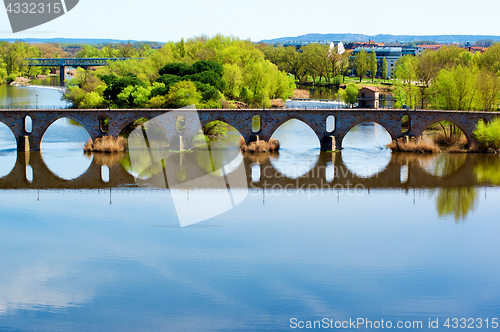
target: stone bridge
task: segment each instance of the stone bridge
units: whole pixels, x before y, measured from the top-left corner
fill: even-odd
[[[248,143],[257,139],[269,140],[273,134],[282,124],[291,119],[301,120],[311,128],[318,137],[322,151],[328,151],[342,148],[342,142],[347,133],[355,126],[362,123],[371,122],[377,123],[386,129],[393,139],[403,136],[419,136],[431,125],[439,121],[450,121],[461,129],[466,137],[470,147],[474,147],[476,143],[472,132],[480,119],[489,122],[500,115],[500,112],[477,112],[421,110],[417,111],[365,109],[318,109],[308,110],[286,109],[256,109],[234,110],[204,109],[187,113],[186,130],[181,133],[177,131],[174,122],[167,126],[173,129],[166,134],[170,143],[182,141],[185,147],[189,147],[196,133],[189,129],[198,121],[203,125],[216,120],[222,121],[236,128]],[[107,135],[117,136],[126,127],[139,118],[151,119],[168,112],[177,112],[181,110],[159,109],[74,110],[70,109],[52,110],[34,110],[0,110],[0,120],[10,128],[16,138],[18,150],[39,150],[44,133],[52,123],[61,118],[68,118],[79,122],[88,132],[92,139]],[[403,134],[401,124],[403,116],[408,116],[410,120],[409,130]],[[252,128],[252,119],[260,123],[260,128]],[[327,121],[332,124],[327,127]],[[108,125],[104,126],[105,121]]]

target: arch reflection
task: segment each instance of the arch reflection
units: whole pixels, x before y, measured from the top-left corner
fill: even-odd
[[[57,120],[51,124],[42,137],[41,152],[45,164],[55,175],[63,179],[68,180],[74,179],[85,173],[92,162],[84,154],[82,148],[90,137],[86,129],[77,122],[68,118],[63,118]]]
[[[14,135],[10,128],[6,125],[0,121],[0,178],[7,176],[12,170],[16,164],[17,156],[16,152],[17,148],[16,140]]]
[[[291,119],[283,124],[273,133],[272,137],[276,139],[280,142],[279,157],[271,159],[272,166],[280,173],[289,178],[296,179],[301,177],[310,172],[318,160],[320,153],[320,143],[318,137],[310,127],[302,121],[297,119]]]
[[[376,123],[361,123],[351,128],[343,140],[342,144],[343,148],[342,153],[342,159],[347,168],[354,174],[362,178],[369,178],[381,172],[386,169],[391,159],[391,152],[384,146],[392,141],[391,136],[384,127]]]

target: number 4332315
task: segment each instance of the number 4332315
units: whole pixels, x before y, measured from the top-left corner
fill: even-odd
[[[26,14],[42,14],[44,13],[49,14],[53,13],[54,14],[58,14],[63,10],[60,3],[10,3],[6,8],[7,13],[13,13],[17,14],[21,13]]]

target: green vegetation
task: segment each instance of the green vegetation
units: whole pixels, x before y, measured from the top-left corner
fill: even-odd
[[[474,135],[479,143],[481,149],[489,149],[500,150],[500,118],[497,118],[488,124],[483,121],[479,122],[474,131]]]
[[[16,77],[35,77],[38,75],[43,75],[56,74],[60,67],[28,67],[24,61],[25,58],[60,58],[73,56],[84,57],[148,57],[156,52],[151,45],[145,43],[100,45],[96,46],[75,44],[53,44],[49,43],[31,44],[19,41],[12,43],[0,41],[0,84],[13,82]],[[95,95],[88,98],[87,103],[95,104],[98,103]]]
[[[293,46],[284,47],[280,46],[275,47],[269,46],[262,47],[262,51],[264,52],[266,59],[277,65],[279,69],[288,73],[294,77],[295,81],[302,83],[306,83],[311,79],[313,84],[317,84],[323,82],[330,85],[335,78],[339,76],[345,77],[349,70],[349,59],[350,53],[346,52],[341,55],[338,54],[337,46],[331,51],[329,46],[316,43],[312,43],[302,47],[300,52]]]
[[[359,53],[355,54],[353,66],[355,70],[356,74],[359,79],[359,82],[361,82],[363,77],[364,77],[370,68],[370,64],[368,55],[367,54],[363,48],[362,48]]]
[[[150,50],[147,58],[114,62],[105,67],[101,67],[95,71],[77,71],[76,79],[71,83],[64,97],[73,103],[76,108],[93,108],[106,107],[110,101],[113,107],[128,108],[175,108],[193,104],[198,108],[212,108],[231,107],[233,102],[242,102],[252,106],[261,105],[263,98],[267,108],[271,106],[271,100],[280,98],[285,100],[291,96],[295,88],[294,80],[268,60],[266,60],[263,52],[250,42],[218,35],[211,39],[200,37],[177,43],[169,43],[157,50]],[[93,54],[90,49],[85,48],[85,54]]]
[[[370,76],[372,80],[372,82],[374,81],[377,71],[377,66],[376,53],[374,48],[373,47],[370,53],[370,61],[369,59],[370,67]]]
[[[381,71],[382,77],[385,80],[387,78],[388,74],[388,64],[386,58],[384,57],[383,59]]]
[[[399,59],[394,70],[396,107],[407,105],[413,108],[415,104],[415,96],[419,108],[426,108],[450,110],[483,111],[498,110],[500,102],[500,44],[495,44],[484,53],[471,53],[466,49],[453,46],[443,46],[436,51],[427,51],[417,56],[405,56]]]
[[[354,84],[349,84],[346,88],[345,90],[341,90],[339,91],[341,99],[347,104],[351,105],[351,106],[355,104],[357,101],[359,91],[358,87]]]
[[[53,44],[41,44],[31,45],[25,42],[21,42],[17,41],[13,43],[5,42],[0,42],[0,84],[7,82],[8,83],[14,81],[16,77],[34,77],[41,74],[48,74],[55,71],[55,68],[41,67],[28,67],[23,60],[26,58],[33,58],[44,57],[53,58],[62,57],[66,55],[60,46]]]

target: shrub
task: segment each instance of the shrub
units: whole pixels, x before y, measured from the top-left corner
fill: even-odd
[[[342,76],[340,75],[338,75],[334,77],[332,81],[332,85],[337,89],[339,89],[341,84],[342,84]]]
[[[485,149],[493,149],[497,150],[500,149],[500,118],[497,118],[488,124],[483,121],[480,121],[473,132],[479,144],[480,148]]]
[[[112,136],[103,136],[105,137],[100,137],[93,141],[90,138],[86,144],[85,143],[84,150],[86,152],[102,152],[109,153],[122,152],[126,151],[127,141],[122,137],[115,138]]]
[[[278,140],[272,138],[267,142],[263,140],[259,140],[252,142],[251,143],[247,145],[243,137],[240,137],[239,144],[239,146],[242,152],[249,152],[253,153],[258,152],[276,152],[280,149],[280,144]]]
[[[438,153],[442,151],[437,147],[436,143],[428,139],[420,138],[416,139],[412,138],[406,141],[403,137],[393,141],[385,146],[393,151],[407,152],[428,153]]]

